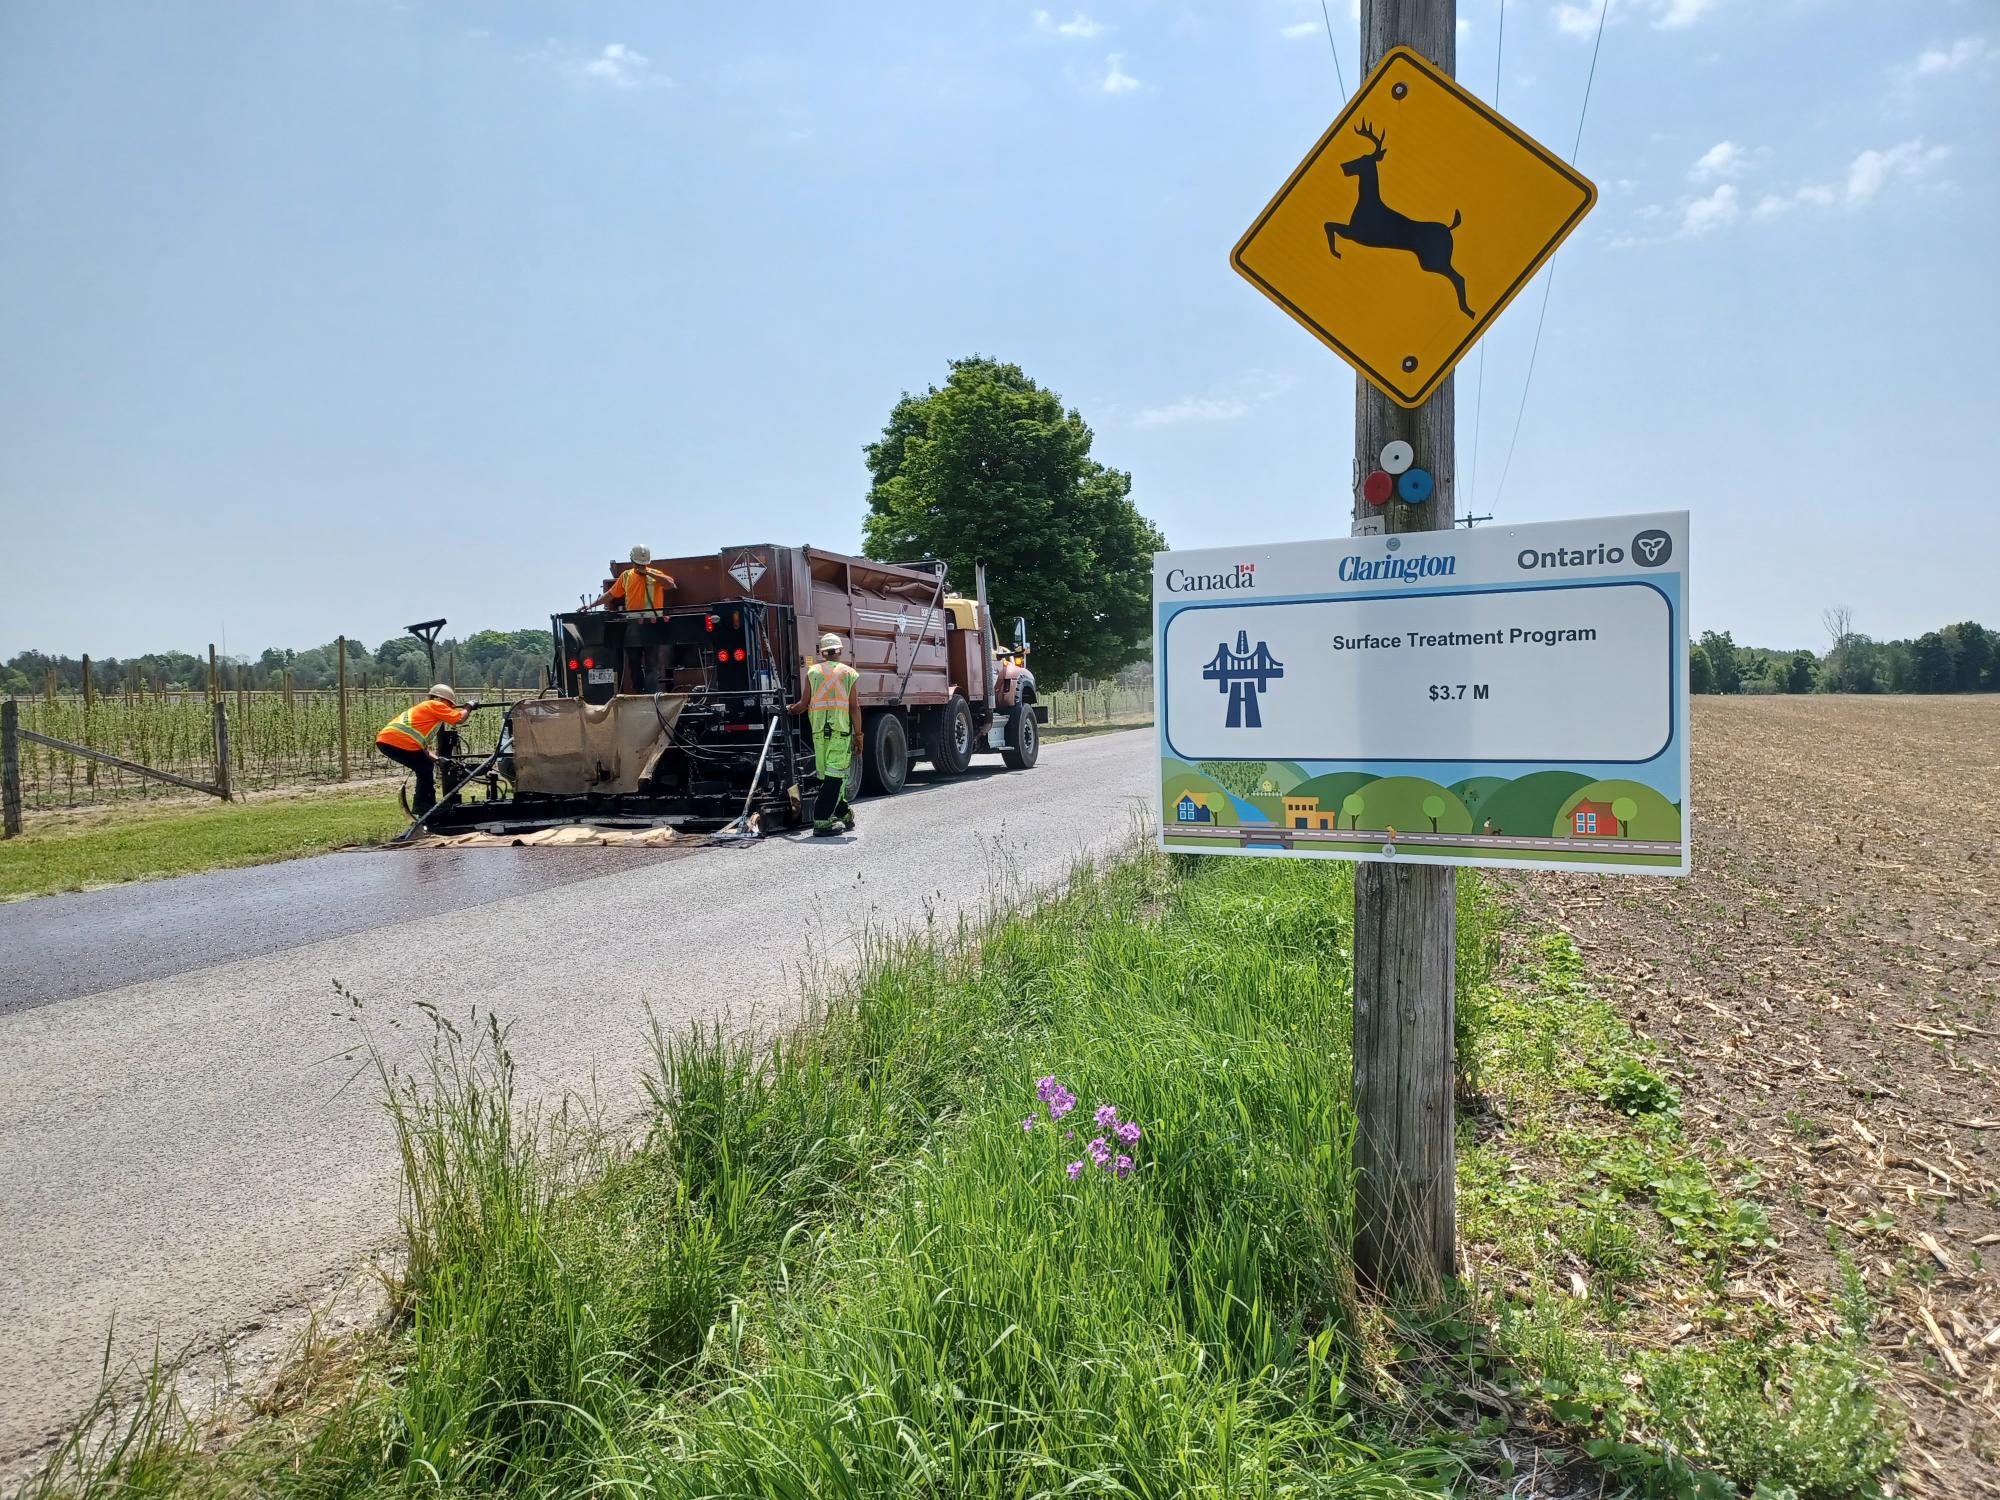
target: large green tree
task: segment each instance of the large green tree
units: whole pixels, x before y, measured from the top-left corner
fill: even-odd
[[[1152,553],[1165,547],[1161,534],[1131,503],[1129,474],[1105,467],[1090,456],[1093,434],[1078,413],[1011,364],[977,356],[953,361],[946,384],[898,400],[880,439],[865,450],[872,481],[864,538],[869,555],[889,560],[943,559],[955,588],[971,590],[975,561],[987,564],[989,601],[1002,630],[1016,615],[1027,617],[1037,673],[1047,682],[1075,673],[1105,678],[1142,654],[1149,632]]]

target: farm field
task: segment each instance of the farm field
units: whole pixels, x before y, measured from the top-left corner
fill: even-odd
[[[1694,875],[1679,882],[1546,874],[1512,881],[1514,896],[1533,917],[1571,932],[1601,989],[1676,1068],[1688,1128],[1759,1179],[1781,1240],[1769,1263],[1732,1289],[1750,1316],[1758,1302],[1831,1330],[1847,1255],[1882,1311],[1872,1339],[1914,1421],[1905,1448],[1908,1477],[1919,1493],[2000,1494],[2000,697],[1697,697],[1693,761]]]

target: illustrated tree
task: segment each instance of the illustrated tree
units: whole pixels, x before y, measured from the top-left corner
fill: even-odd
[[[1197,767],[1200,773],[1237,796],[1248,797],[1259,790],[1268,768],[1266,763],[1261,761],[1234,761],[1213,760],[1200,762]]]
[[[1611,805],[1613,816],[1618,821],[1620,837],[1629,836],[1629,827],[1632,819],[1636,817],[1638,812],[1638,805],[1635,799],[1627,796],[1621,796],[1614,799]]]
[[[1347,794],[1342,803],[1342,812],[1350,818],[1350,829],[1358,829],[1358,823],[1365,806],[1362,796],[1357,792]]]
[[[1446,805],[1441,797],[1432,794],[1422,799],[1421,808],[1424,816],[1429,819],[1433,833],[1438,831],[1438,821],[1443,815],[1446,809]]]
[[[952,361],[946,384],[898,400],[879,439],[864,449],[872,480],[863,540],[870,555],[895,561],[931,557],[947,562],[954,585],[970,590],[975,562],[987,564],[989,597],[996,620],[1027,617],[1038,666],[1048,679],[1111,675],[1141,654],[1150,628],[1151,556],[1166,546],[1161,533],[1132,505],[1130,477],[1091,458],[1092,433],[1079,414],[1013,364],[976,356]]]

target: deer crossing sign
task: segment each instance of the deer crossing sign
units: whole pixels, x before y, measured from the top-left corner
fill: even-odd
[[[1238,271],[1401,406],[1420,406],[1596,202],[1594,185],[1414,52],[1399,47],[1389,52],[1236,245],[1230,260]]]

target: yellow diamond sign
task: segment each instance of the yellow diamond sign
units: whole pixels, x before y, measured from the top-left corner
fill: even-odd
[[[1417,407],[1429,396],[1596,202],[1595,185],[1415,53],[1401,47],[1390,51],[1236,245],[1230,260],[1237,270],[1398,404]]]

